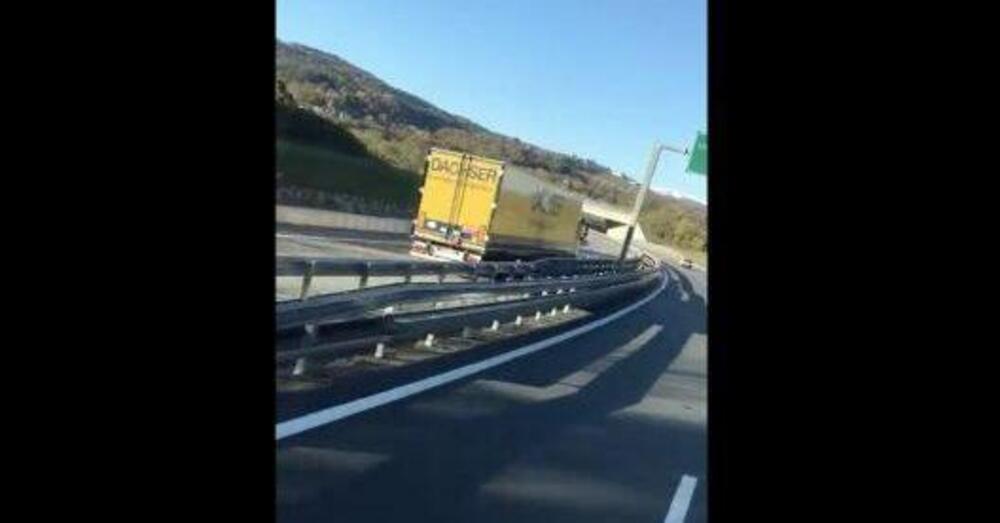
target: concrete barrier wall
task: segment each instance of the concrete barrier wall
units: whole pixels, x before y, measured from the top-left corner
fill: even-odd
[[[410,231],[411,221],[403,219],[378,217],[291,206],[276,205],[276,219],[278,223],[339,229],[359,230],[406,234]]]

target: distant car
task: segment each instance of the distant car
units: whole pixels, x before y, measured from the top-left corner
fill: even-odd
[[[690,259],[686,258],[681,261],[681,267],[689,269],[693,268],[693,261]]]

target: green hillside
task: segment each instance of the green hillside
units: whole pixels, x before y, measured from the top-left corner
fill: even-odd
[[[288,183],[369,198],[393,199],[403,208],[416,204],[416,189],[426,154],[431,146],[458,150],[546,170],[548,179],[590,198],[622,207],[631,207],[637,189],[626,180],[592,160],[548,150],[490,131],[463,117],[451,114],[417,97],[393,87],[339,57],[298,44],[276,43],[276,48],[276,124],[278,128],[279,168]],[[695,251],[704,249],[707,235],[707,209],[700,204],[659,194],[649,194],[640,219],[648,239]]]

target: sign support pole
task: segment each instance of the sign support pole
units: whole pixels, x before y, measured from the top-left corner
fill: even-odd
[[[686,151],[675,147],[658,143],[654,143],[650,156],[645,175],[644,183],[637,196],[630,218],[630,223],[623,243],[621,252],[618,260],[620,264],[626,259],[638,220],[639,215],[658,163],[661,152],[665,150],[683,155],[687,153]]]

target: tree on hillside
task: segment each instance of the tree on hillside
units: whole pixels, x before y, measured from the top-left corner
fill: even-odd
[[[289,93],[298,101],[305,104],[322,107],[326,105],[327,94],[324,88],[316,84],[293,81],[289,81],[286,85]]]
[[[281,79],[276,79],[275,92],[275,100],[278,104],[286,106],[295,106],[295,98],[289,93],[285,84]]]
[[[574,166],[574,163],[572,159],[566,156],[559,156],[554,163],[553,167],[553,171],[557,172],[561,174],[569,174]]]

